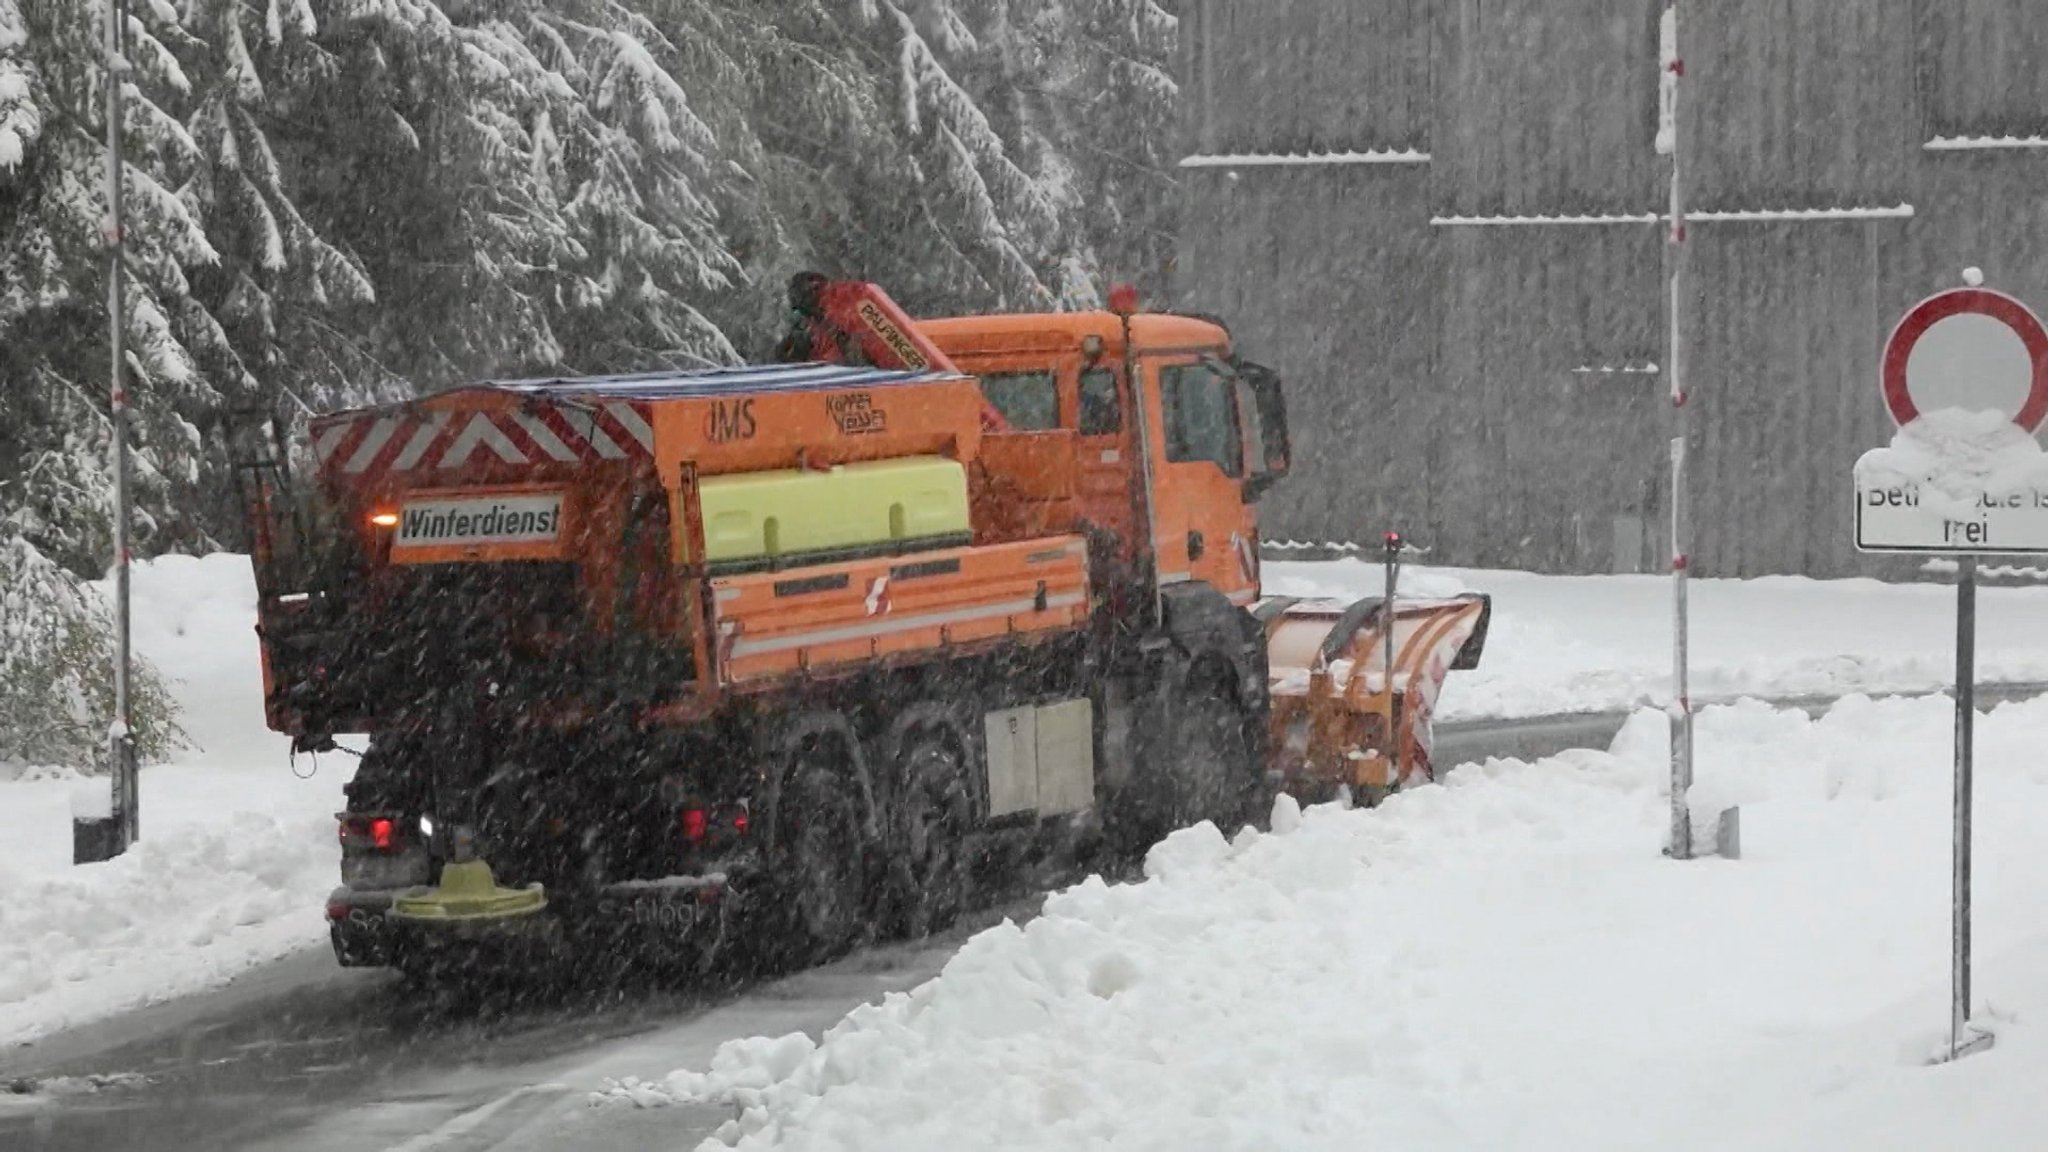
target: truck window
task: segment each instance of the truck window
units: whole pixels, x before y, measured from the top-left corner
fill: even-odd
[[[1166,457],[1169,462],[1212,461],[1228,476],[1235,478],[1243,475],[1243,452],[1230,380],[1204,364],[1167,366],[1161,373]]]
[[[1080,374],[1078,434],[1086,436],[1114,434],[1121,431],[1122,423],[1117,374],[1108,368],[1090,368]]]
[[[1050,371],[987,373],[980,377],[983,392],[1016,431],[1039,431],[1056,429],[1059,425],[1058,399],[1054,373]]]
[[[1242,417],[1245,436],[1252,450],[1251,457],[1255,467],[1268,458],[1267,441],[1262,415],[1250,385],[1242,380],[1236,380],[1234,386],[1238,410]]]

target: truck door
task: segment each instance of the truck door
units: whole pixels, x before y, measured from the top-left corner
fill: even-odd
[[[1256,540],[1248,538],[1243,483],[1246,473],[1246,453],[1237,399],[1237,383],[1226,367],[1212,358],[1181,355],[1146,360],[1143,370],[1149,382],[1147,401],[1153,427],[1154,495],[1159,579],[1163,585],[1194,579],[1216,588],[1237,604],[1249,604],[1257,595]]]
[[[1083,516],[1124,543],[1128,551],[1139,535],[1132,531],[1133,512],[1131,447],[1124,420],[1125,402],[1120,371],[1108,364],[1079,364],[1074,423],[1077,434],[1077,492]],[[1136,558],[1125,554],[1125,562]]]

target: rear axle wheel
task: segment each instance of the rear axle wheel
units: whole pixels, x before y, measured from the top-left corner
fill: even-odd
[[[865,889],[865,855],[859,808],[844,751],[836,742],[815,738],[805,741],[789,761],[777,805],[777,849],[792,941],[800,961],[815,962],[834,957],[852,946],[861,927]]]
[[[891,870],[893,902],[891,928],[909,937],[920,938],[949,928],[969,902],[973,868],[967,835],[973,820],[973,799],[963,757],[954,743],[938,733],[920,732],[908,741],[899,760],[900,799],[894,807],[895,842]]]
[[[1256,763],[1240,707],[1228,694],[1209,687],[1190,691],[1179,710],[1179,722],[1168,743],[1177,771],[1172,823],[1176,829],[1209,819],[1227,837],[1262,815],[1259,802],[1265,790],[1264,766]]]

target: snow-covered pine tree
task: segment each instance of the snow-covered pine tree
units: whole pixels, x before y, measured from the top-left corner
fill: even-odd
[[[1170,223],[1177,210],[1169,157],[1176,109],[1167,67],[1174,50],[1174,19],[1167,7],[1116,0],[1077,6],[1058,0],[869,0],[850,6],[779,0],[763,6],[762,34],[745,56],[757,82],[753,122],[770,151],[761,196],[774,206],[775,253],[880,280],[915,309],[931,311],[978,307],[1084,307],[1098,303],[1105,278],[1136,278],[1157,294],[1171,250]],[[741,242],[750,266],[764,262],[757,247]]]
[[[184,118],[201,160],[183,192],[222,258],[217,265],[194,276],[195,292],[225,324],[236,361],[224,367],[222,386],[233,390],[234,403],[290,412],[306,406],[332,407],[390,398],[404,386],[362,351],[347,322],[376,301],[376,291],[356,258],[332,244],[309,224],[296,202],[294,179],[271,142],[271,125],[302,112],[306,90],[315,89],[333,62],[312,40],[319,27],[310,0],[269,0],[257,6],[240,0],[186,0],[183,23],[190,35],[183,54],[188,70],[201,78],[184,105]]]
[[[726,54],[736,67],[739,133],[723,134],[719,144],[732,174],[719,201],[721,229],[743,288],[708,309],[744,353],[763,355],[781,334],[784,284],[795,271],[810,269],[881,280],[897,298],[916,302],[933,270],[907,251],[926,227],[892,88],[897,58],[886,41],[874,35],[875,24],[836,0],[758,0],[744,5],[728,4]],[[663,5],[634,1],[673,38]],[[699,91],[699,77],[686,73],[680,80],[701,102],[720,93]]]
[[[1064,145],[1072,132],[1070,107],[1062,100],[1061,75],[1073,72],[1080,61],[1064,33],[1074,21],[1072,5],[1051,0],[953,0],[954,10],[942,11],[930,0],[913,9],[943,29],[949,69],[980,108],[1017,169],[1026,175],[1054,219],[1039,244],[1037,275],[1061,308],[1092,307],[1100,302],[1093,255],[1082,247],[1080,221],[1093,207],[1084,201],[1075,162]]]
[[[528,22],[534,62],[542,69],[530,86],[552,96],[533,112],[530,163],[567,227],[574,256],[561,265],[549,303],[558,310],[567,361],[585,370],[627,370],[674,358],[683,363],[729,362],[741,358],[718,321],[743,289],[742,272],[722,233],[720,206],[761,152],[736,95],[744,91],[742,67],[726,49],[739,38],[729,7],[698,0],[635,5],[609,0],[537,5]]]
[[[380,301],[356,350],[422,389],[513,371],[642,367],[671,349],[691,358],[730,359],[735,352],[707,305],[739,294],[738,267],[720,237],[718,201],[740,177],[728,156],[745,153],[746,123],[738,102],[713,98],[738,72],[719,46],[733,37],[726,6],[709,1],[637,4],[608,0],[520,0],[485,7],[420,0],[308,0],[318,31],[300,44],[285,27],[283,50],[253,52],[276,104],[290,103],[289,126],[274,127],[270,139],[298,180],[296,201],[313,232],[356,257]],[[693,76],[701,91],[685,92],[681,75]]]
[[[950,0],[872,0],[878,32],[894,41],[898,67],[894,82],[901,109],[900,129],[913,142],[911,175],[921,191],[927,225],[925,248],[939,266],[957,269],[959,290],[969,298],[1007,308],[1046,307],[1066,296],[1058,283],[1059,225],[1058,191],[1018,165],[1019,143],[1004,138],[976,98],[947,67],[949,58],[971,69],[980,46],[969,23]],[[1015,83],[1008,69],[997,66],[995,91],[984,97],[994,104],[1006,103],[1001,85]]]
[[[6,589],[6,635],[0,639],[1,758],[86,763],[103,747],[112,657],[106,608],[81,581],[107,564],[110,509],[105,381],[103,84],[98,5],[46,0],[0,0],[0,588]],[[124,123],[135,148],[127,174],[132,271],[126,299],[138,546],[161,548],[196,538],[200,530],[180,506],[198,477],[198,421],[214,398],[192,350],[219,351],[218,330],[188,296],[185,270],[213,258],[212,249],[170,188],[192,155],[184,129],[155,102],[186,83],[162,36],[176,35],[175,12],[152,5],[129,20],[129,95]],[[161,685],[145,667],[136,682],[136,735],[145,755],[162,751],[175,731]]]
[[[1055,204],[1060,216],[1058,251],[1064,263],[1058,277],[1068,304],[1093,305],[1105,280],[1136,281],[1151,300],[1164,296],[1179,209],[1173,150],[1178,137],[1178,87],[1171,74],[1179,31],[1172,0],[1097,0],[1080,6],[1060,0],[961,0],[985,50],[981,73],[995,85],[985,98],[1006,135],[1018,140],[1020,161]]]
[[[1110,279],[1135,281],[1149,300],[1168,297],[1182,202],[1177,176],[1180,104],[1178,84],[1174,77],[1178,48],[1178,0],[1097,0],[1079,8],[1047,57],[1068,60],[1049,92],[1069,109],[1057,142],[1076,175],[1081,204],[1076,239]]]
[[[0,0],[0,171],[12,171],[21,163],[29,143],[40,133],[41,115],[32,97],[32,74],[27,52],[27,28],[16,0]]]
[[[110,635],[112,624],[103,598],[40,553],[25,539],[0,524],[0,765],[103,767],[108,718],[113,714]],[[147,663],[140,663],[130,683],[138,755],[146,762],[160,759],[185,741],[175,722],[175,707],[161,678]]]
[[[243,31],[265,93],[261,126],[281,172],[280,186],[309,232],[332,253],[305,252],[326,268],[325,298],[285,293],[289,270],[269,291],[282,351],[295,371],[310,373],[307,401],[322,408],[465,382],[487,374],[557,366],[562,355],[548,299],[554,269],[573,255],[566,226],[532,166],[531,111],[553,95],[529,90],[529,76],[507,62],[531,56],[516,27],[538,3],[461,7],[424,0],[277,0],[277,18],[264,11],[260,45]],[[350,304],[337,297],[358,274],[375,302]]]
[[[17,464],[0,474],[16,480],[9,504],[23,532],[57,563],[78,574],[97,572],[107,559],[105,451],[79,451],[84,444],[105,445],[104,154],[98,5],[29,0],[16,8],[26,34],[15,77],[25,77],[36,131],[19,141],[21,160],[0,173],[7,211],[0,212],[0,342],[11,400],[23,410],[12,424]],[[199,424],[218,397],[199,365],[227,352],[217,325],[190,297],[187,270],[211,262],[217,255],[174,189],[195,160],[189,136],[156,99],[186,86],[185,76],[157,33],[178,34],[154,6],[131,16],[126,128],[131,146],[126,174],[131,272],[126,302],[139,548],[161,548],[200,539],[201,530],[178,506],[198,478]]]

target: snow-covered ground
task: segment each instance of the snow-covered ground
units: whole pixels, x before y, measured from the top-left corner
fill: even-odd
[[[1773,577],[1752,580],[1691,580],[1692,694],[1696,700],[1929,691],[1953,684],[1954,589],[1946,585]],[[1438,718],[1448,720],[1614,710],[1666,702],[1671,676],[1671,584],[1668,578],[1645,576],[1564,577],[1448,568],[1406,569],[1401,588],[1417,596],[1480,590],[1494,595],[1495,613],[1480,668],[1449,674],[1439,706]],[[2048,682],[2048,588],[1980,588],[1979,682]],[[1275,595],[1359,597],[1382,593],[1383,572],[1376,564],[1344,560],[1328,562],[1268,562],[1264,567],[1265,590]]]
[[[1699,727],[1700,792],[1743,805],[1744,858],[1677,863],[1660,856],[1666,813],[1661,713],[1643,711],[1609,751],[1473,766],[1370,812],[1321,807],[1229,841],[1206,824],[1155,847],[1145,882],[1109,888],[1093,881],[1049,898],[1039,918],[982,932],[932,982],[855,1011],[816,1043],[803,1035],[735,1042],[703,1065],[599,1094],[592,1102],[617,1107],[722,1099],[737,1110],[719,1139],[746,1148],[861,1150],[1072,1149],[1818,1149],[2033,1148],[2048,1129],[2048,1046],[2032,1025],[2048,1008],[2048,860],[2038,847],[2048,816],[2048,700],[2004,706],[1980,722],[1976,1014],[1999,1033],[1995,1049],[1950,1066],[1928,1066],[1947,1022],[1949,706],[1941,699],[1853,699],[1818,719],[1752,704],[1708,710]]]
[[[336,879],[333,817],[353,762],[343,755],[324,756],[309,780],[290,770],[287,741],[265,730],[254,623],[253,577],[247,557],[223,554],[203,558],[167,557],[136,568],[134,625],[136,648],[171,679],[194,749],[142,772],[141,842],[112,862],[81,867],[71,865],[70,818],[72,792],[105,795],[106,782],[45,773],[0,774],[0,1011],[0,1044],[10,1044],[128,1007],[218,984],[245,969],[324,937],[323,901]],[[314,766],[301,757],[301,775]]]
[[[283,740],[263,728],[250,570],[245,557],[166,558],[137,568],[137,644],[173,681],[196,749],[143,774],[143,841],[126,858],[80,869],[70,865],[70,793],[105,783],[0,775],[0,1044],[12,1043],[128,1007],[219,983],[253,964],[324,940],[323,899],[335,877],[332,819],[352,760],[325,756],[310,781],[293,777]],[[1779,694],[1934,688],[1947,682],[1950,591],[1942,587],[1778,580],[1695,583],[1697,694]],[[1451,675],[1442,706],[1449,719],[1617,708],[1658,696],[1667,677],[1668,584],[1648,577],[1561,578],[1498,572],[1415,570],[1405,582],[1411,592],[1471,587],[1495,593],[1496,617],[1481,669]],[[1987,678],[2048,680],[2048,613],[2028,612],[2044,591],[1986,589],[1980,659]],[[1341,563],[1269,563],[1268,581],[1276,593],[1372,594],[1380,577],[1370,565]]]

